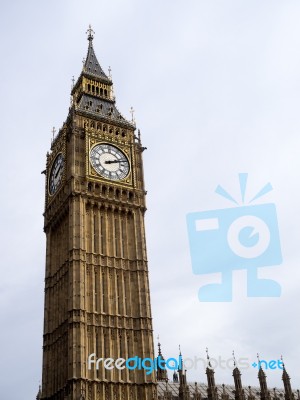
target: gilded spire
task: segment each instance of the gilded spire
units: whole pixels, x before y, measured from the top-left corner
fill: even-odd
[[[90,25],[86,32],[88,41],[89,42],[88,47],[87,54],[83,61],[83,66],[82,71],[76,83],[72,80],[71,103],[71,107],[77,111],[109,123],[113,122],[125,128],[135,129],[135,123],[126,120],[120,113],[115,104],[115,97],[113,91],[113,84],[111,79],[106,75],[97,59],[93,46],[93,41],[95,32]],[[122,133],[117,130],[118,134]],[[111,75],[111,69],[109,69],[110,73]]]
[[[83,72],[94,76],[100,78],[104,79],[107,83],[111,82],[102,69],[99,62],[98,61],[93,48],[93,42],[95,31],[91,28],[90,24],[89,27],[86,33],[88,36],[87,38],[89,42],[88,51],[83,67]]]

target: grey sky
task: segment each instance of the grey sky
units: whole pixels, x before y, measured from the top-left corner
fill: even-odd
[[[294,387],[299,387],[300,374],[297,364],[299,353],[299,283],[300,193],[299,189],[300,75],[300,2],[295,0],[237,0],[157,1],[119,0],[59,1],[45,2],[29,0],[1,3],[1,74],[1,195],[0,199],[1,239],[0,329],[1,357],[0,377],[1,399],[10,400],[35,398],[41,374],[45,240],[43,232],[44,178],[40,173],[45,167],[45,157],[50,145],[52,126],[59,128],[67,116],[72,75],[78,77],[87,49],[86,30],[90,22],[95,30],[94,48],[104,70],[111,66],[118,109],[128,118],[131,105],[136,111],[137,126],[141,129],[143,145],[149,149],[144,152],[146,186],[148,191],[146,225],[155,338],[159,333],[165,357],[177,356],[179,342],[185,357],[204,356],[207,345],[211,356],[229,358],[234,348],[238,358],[247,356],[253,362],[258,351],[263,359],[278,359],[282,353]],[[270,181],[275,189],[260,201],[276,203],[284,262],[281,266],[262,268],[261,275],[277,280],[282,286],[282,296],[277,299],[268,298],[248,299],[245,291],[246,277],[243,270],[234,275],[234,301],[230,303],[200,303],[196,295],[202,283],[217,281],[218,276],[206,277],[192,273],[185,218],[188,212],[231,207],[230,203],[213,192],[219,183],[238,197],[238,172],[249,172],[249,197]],[[231,370],[216,369],[216,382],[232,383]],[[267,371],[269,387],[282,385],[280,371]],[[255,385],[257,372],[252,367],[243,372],[243,383]],[[188,380],[205,380],[204,369],[188,372]]]

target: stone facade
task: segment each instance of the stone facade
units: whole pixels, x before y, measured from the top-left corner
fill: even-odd
[[[155,375],[140,370],[96,369],[94,364],[89,370],[88,356],[94,353],[97,358],[154,357],[150,300],[144,221],[144,215],[146,210],[142,155],[143,151],[140,135],[136,136],[135,122],[126,120],[116,108],[112,80],[102,70],[93,49],[93,30],[88,30],[88,53],[81,73],[72,90],[71,104],[67,119],[52,142],[51,151],[47,154],[45,198],[44,228],[46,235],[46,263],[42,390],[39,396],[44,400],[71,399],[104,400],[153,400],[156,396]]]

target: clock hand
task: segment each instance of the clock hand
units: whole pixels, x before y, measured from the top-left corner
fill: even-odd
[[[55,177],[56,179],[58,175],[62,168],[62,165],[60,165],[55,175]]]
[[[109,160],[105,161],[105,164],[110,164],[124,162],[128,161],[125,159],[123,160]]]

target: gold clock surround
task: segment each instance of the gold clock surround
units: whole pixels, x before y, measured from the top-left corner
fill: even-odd
[[[132,153],[131,146],[128,144],[117,143],[112,141],[97,139],[89,138],[87,143],[86,160],[86,173],[89,179],[96,181],[103,182],[109,182],[115,185],[118,185],[130,187],[134,186],[133,164],[132,159]],[[118,180],[111,180],[102,176],[95,170],[91,164],[90,157],[90,152],[95,146],[105,144],[110,145],[116,148],[126,155],[129,166],[129,171],[126,177],[122,179]]]

